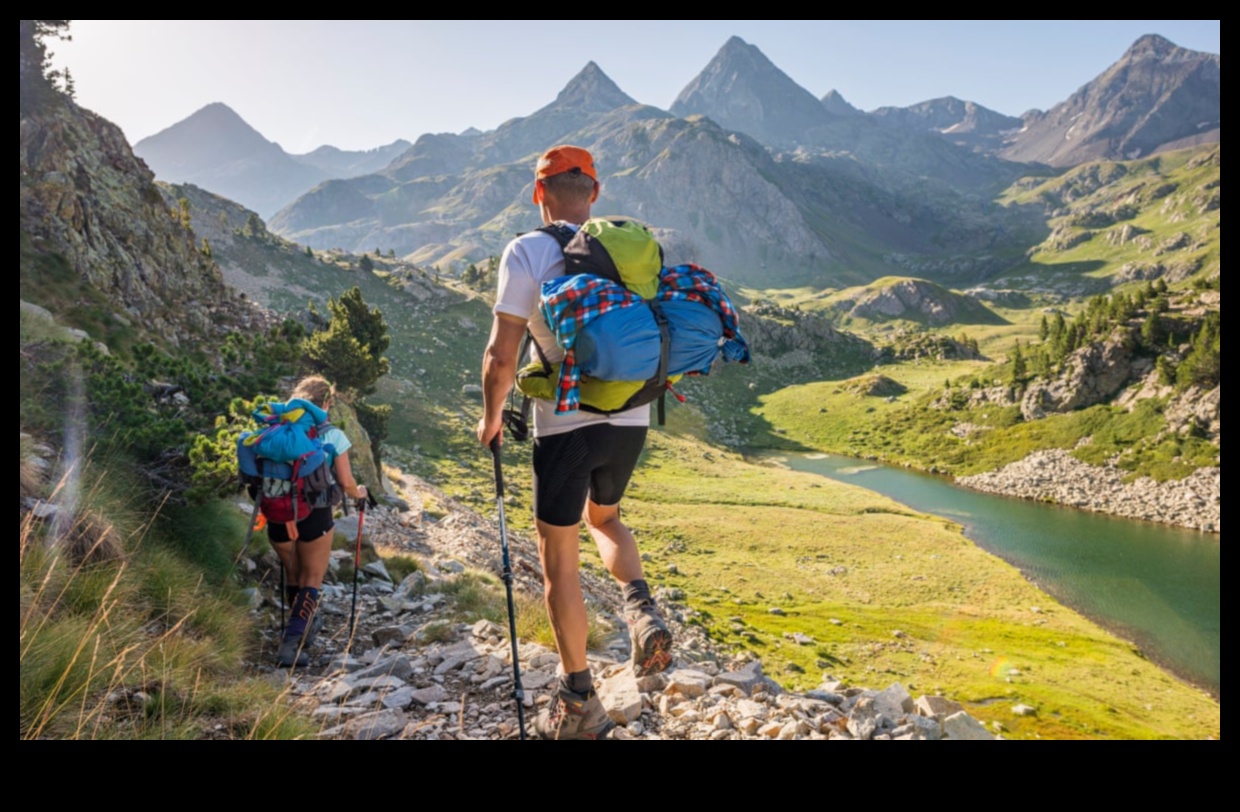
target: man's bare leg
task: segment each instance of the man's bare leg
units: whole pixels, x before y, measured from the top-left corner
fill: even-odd
[[[536,526],[539,542],[539,552],[544,574],[544,592],[546,605],[561,661],[561,667],[565,675],[587,670],[586,649],[588,624],[579,575],[579,526],[552,526],[538,519]]]
[[[620,522],[619,505],[601,506],[588,499],[583,518],[596,544],[605,566],[615,579],[623,585],[643,578],[641,560],[635,540],[628,528]]]
[[[671,663],[672,636],[656,606],[644,579],[640,556],[636,543],[630,531],[620,520],[618,505],[601,506],[588,499],[583,516],[608,570],[623,588],[625,603],[624,617],[630,628],[631,655],[635,673],[641,676],[663,670]]]

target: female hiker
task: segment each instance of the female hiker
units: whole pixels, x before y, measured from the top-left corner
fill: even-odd
[[[268,538],[282,561],[287,577],[285,599],[290,603],[291,613],[277,655],[281,667],[305,667],[309,662],[308,649],[323,624],[317,611],[322,583],[328,567],[334,534],[333,495],[331,491],[319,496],[308,517],[296,523],[296,540],[291,539],[287,527],[279,523],[269,523]],[[344,432],[328,423],[319,425],[319,438],[327,449],[334,482],[347,497],[364,500],[368,490],[355,482],[348,456],[352,444]],[[331,409],[336,395],[334,387],[323,376],[313,375],[300,379],[288,399],[303,399],[327,411]]]

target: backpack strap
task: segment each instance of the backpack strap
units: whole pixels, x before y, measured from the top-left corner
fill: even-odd
[[[532,402],[530,397],[522,394],[522,402],[519,410],[515,408],[515,389],[510,395],[510,407],[503,413],[504,421],[513,439],[519,443],[529,438],[529,419]],[[555,222],[535,230],[547,234],[556,240],[562,251],[575,236],[577,232],[564,223]],[[551,376],[552,368],[542,348],[527,329],[522,347],[519,353],[519,358],[527,358],[532,345],[547,376]]]
[[[601,410],[582,403],[577,407],[581,410],[601,414],[612,414],[658,401],[658,425],[665,425],[665,398],[669,385],[667,380],[670,357],[670,331],[667,318],[658,299],[643,300],[651,309],[660,333],[660,358],[656,373],[621,406],[614,410]]]
[[[562,251],[575,236],[577,232],[566,224],[560,222],[556,222],[536,229],[536,231],[550,235],[558,242]]]

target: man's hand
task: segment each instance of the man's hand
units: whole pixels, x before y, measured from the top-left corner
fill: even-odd
[[[489,447],[493,438],[497,438],[501,446],[503,442],[503,423],[501,414],[493,419],[493,420],[484,415],[478,422],[476,431],[479,442],[484,446]]]

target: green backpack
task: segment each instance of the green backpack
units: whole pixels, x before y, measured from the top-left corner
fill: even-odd
[[[645,300],[652,300],[658,291],[659,277],[663,267],[663,252],[650,230],[637,221],[625,218],[592,218],[575,230],[561,224],[554,224],[538,229],[556,238],[565,254],[565,276],[584,273],[600,276],[622,285]],[[659,372],[647,381],[617,381],[583,377],[580,388],[580,409],[593,413],[610,414],[659,401],[659,423],[663,424],[664,398],[668,384],[678,381],[682,376],[667,376],[665,366],[661,365]],[[528,416],[529,398],[555,400],[560,365],[548,362],[538,345],[527,332],[526,344],[534,347],[539,359],[518,370],[515,387],[525,396],[519,419]],[[664,347],[669,341],[665,322],[656,308]]]

